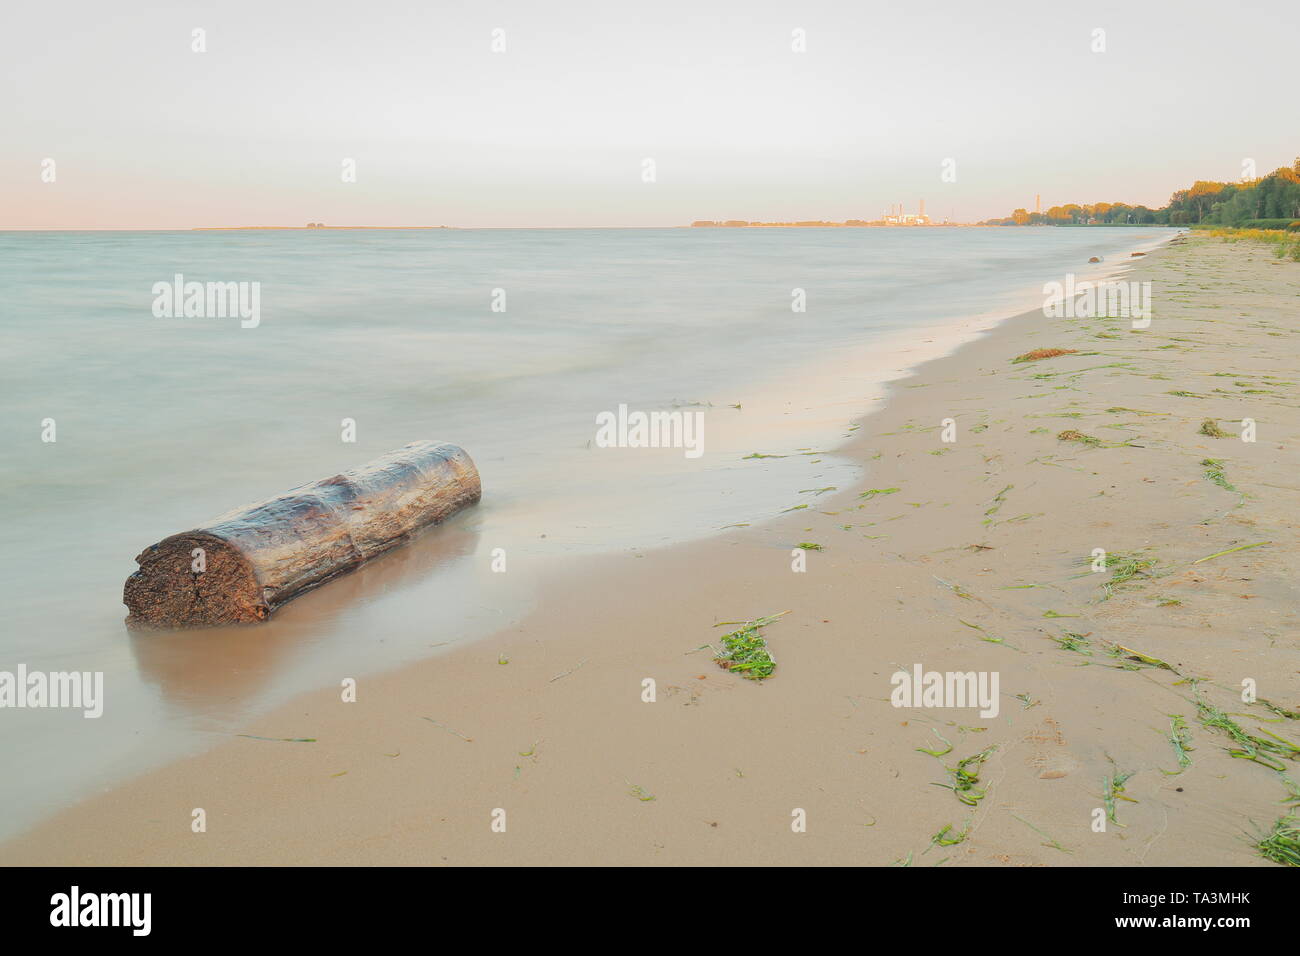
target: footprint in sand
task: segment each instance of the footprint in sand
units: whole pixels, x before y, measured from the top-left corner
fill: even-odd
[[[1058,722],[1050,717],[1046,717],[1040,725],[1026,735],[1025,741],[1030,744],[1031,752],[1026,762],[1039,770],[1038,777],[1042,779],[1061,779],[1079,768],[1080,764],[1068,750]]]

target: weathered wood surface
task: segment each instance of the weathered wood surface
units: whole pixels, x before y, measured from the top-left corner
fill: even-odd
[[[281,605],[407,540],[412,534],[481,499],[480,478],[470,457],[456,445],[419,440],[356,469],[305,485],[261,502],[232,510],[193,530],[174,535],[145,549],[136,559],[140,568],[127,578],[123,600],[129,610],[128,623],[147,626],[184,627],[263,622]]]

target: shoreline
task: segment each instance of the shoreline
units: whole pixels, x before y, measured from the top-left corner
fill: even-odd
[[[1127,447],[1069,447],[1004,423],[1065,382],[1136,375],[1077,353],[1022,367],[1007,364],[1012,355],[1081,335],[1097,350],[1124,350],[1126,338],[1094,340],[1096,320],[1048,320],[1031,313],[1007,320],[887,386],[884,406],[858,420],[852,441],[834,451],[867,466],[866,488],[902,490],[858,499],[863,489],[841,489],[802,512],[698,541],[640,554],[574,559],[589,571],[543,582],[539,608],[510,630],[422,662],[361,680],[355,705],[328,688],[298,698],[244,729],[260,737],[316,737],[309,745],[240,738],[145,775],[51,817],[0,848],[0,862],[187,863],[890,862],[912,853],[928,862],[1095,863],[1160,862],[1166,846],[1208,825],[1211,835],[1181,841],[1182,863],[1258,862],[1225,839],[1222,820],[1233,801],[1261,817],[1280,797],[1226,757],[1193,719],[1196,765],[1228,760],[1194,826],[1170,819],[1176,805],[1155,767],[1169,768],[1168,741],[1125,739],[1123,728],[1152,721],[1150,702],[1125,698],[1115,679],[1149,682],[1164,709],[1174,706],[1163,668],[1132,673],[1078,664],[1041,633],[1059,615],[1086,614],[1124,645],[1181,666],[1165,635],[1129,637],[1120,609],[1140,585],[1089,608],[1073,578],[1056,583],[1052,607],[1036,607],[1036,588],[992,593],[981,579],[1063,578],[1073,570],[1051,543],[1077,538],[1072,560],[1088,555],[1087,540],[1119,533],[1089,524],[1061,477],[1083,456],[1142,457]],[[916,661],[945,670],[1000,670],[1006,696],[1026,691],[1032,704],[1004,698],[998,719],[888,708],[889,673]],[[694,649],[717,636],[713,623],[776,613],[793,611],[764,631],[779,663],[774,678],[758,685],[721,670]],[[1142,764],[1127,788],[1142,804],[1120,806],[1133,828],[1095,835],[1086,829],[1108,753],[1085,727],[1097,719],[1112,728],[1116,761]],[[997,744],[985,767],[988,794],[972,812],[942,788],[943,762],[915,749],[935,746],[934,730],[956,744],[954,757]],[[1186,523],[1188,502],[1115,493],[1131,514],[1108,527]],[[1123,393],[1107,403],[1124,412],[1079,411],[1098,426],[1165,427],[1175,411],[1127,416],[1127,404],[1154,400]],[[1224,495],[1196,472],[1157,473],[1153,486]],[[1236,570],[1287,563],[1280,544],[1229,557]],[[1170,273],[1192,253],[1186,246],[1141,259],[1136,273]],[[925,839],[947,823],[970,834],[962,845],[926,851]],[[801,540],[821,543],[802,575],[790,572],[791,548]],[[1000,518],[1004,484],[1040,502]],[[945,451],[934,434],[940,417],[952,417],[965,434]],[[1190,669],[1226,668],[1213,647],[1197,647]],[[1053,837],[1072,852],[1042,848],[1037,828],[1070,819]],[[511,814],[507,834],[491,833],[488,816],[498,807]],[[808,833],[790,833],[791,808],[808,808]],[[1107,462],[1130,482],[1149,462]],[[1165,343],[1167,319],[1160,299],[1150,335]],[[208,810],[208,833],[190,833],[190,811]],[[1058,691],[1061,681],[1089,686],[1092,701]],[[657,680],[658,702],[641,702],[641,680]],[[1295,682],[1272,694],[1259,695],[1295,705]],[[1195,419],[1201,401],[1164,398]],[[1215,607],[1210,617],[1225,627],[1240,618]],[[1050,512],[1052,541],[1032,528]],[[1009,463],[1003,446],[1039,456]],[[899,634],[916,639],[918,650],[894,645]],[[1268,403],[1242,392],[1237,403]]]
[[[1109,230],[1086,242],[1047,235],[1006,242],[893,241],[866,243],[877,263],[856,274],[844,253],[859,243],[833,242],[798,280],[817,286],[812,316],[791,318],[779,300],[768,310],[758,263],[790,243],[766,241],[767,253],[747,253],[750,242],[719,242],[738,270],[705,297],[668,293],[660,308],[670,329],[675,310],[704,308],[710,326],[752,331],[752,345],[700,332],[686,368],[626,356],[627,349],[599,347],[632,375],[592,375],[557,402],[565,417],[547,422],[523,407],[514,423],[485,415],[546,386],[567,390],[563,378],[511,386],[476,403],[408,404],[410,397],[430,395],[412,366],[390,387],[340,409],[369,424],[355,458],[313,425],[315,410],[292,398],[293,386],[313,387],[305,376],[277,377],[273,362],[261,362],[259,403],[278,409],[314,442],[289,451],[257,438],[241,445],[241,464],[213,471],[166,463],[165,443],[135,433],[149,461],[140,463],[148,492],[137,480],[74,574],[89,585],[51,621],[40,623],[41,585],[28,589],[10,651],[32,666],[56,667],[58,648],[79,644],[102,662],[111,703],[92,733],[76,724],[14,713],[3,730],[23,772],[13,785],[0,843],[58,808],[179,758],[200,752],[295,695],[334,683],[336,673],[365,678],[494,632],[531,606],[530,572],[576,554],[654,548],[710,536],[728,525],[753,523],[789,507],[789,490],[856,484],[859,464],[801,450],[838,447],[853,419],[880,405],[882,381],[897,377],[930,355],[946,353],[970,331],[1041,303],[1041,283],[1097,252],[1118,263],[1136,243],[1160,240],[1160,231],[1121,235]],[[120,584],[141,544],[232,505],[383,453],[417,435],[453,433],[470,444],[491,491],[487,501],[452,524],[292,607],[256,633],[225,631],[192,639],[181,632],[147,640],[131,638],[121,627]],[[591,449],[591,412],[621,400],[647,408],[704,408],[709,455],[692,463],[674,451]],[[64,476],[88,497],[113,493],[99,476],[121,468],[113,447],[101,442],[78,449],[85,466]],[[42,534],[40,562],[58,562],[58,541],[77,524],[71,513],[59,512],[10,529],[12,540]],[[629,252],[647,245],[702,279],[695,242],[661,233],[648,240],[624,236]],[[919,285],[935,261],[951,261],[954,274],[932,291]],[[326,341],[322,363],[346,379],[354,374]],[[510,553],[510,575],[488,573],[494,547]],[[205,441],[228,447],[242,415]],[[510,335],[503,342],[513,368],[529,361]],[[472,341],[467,363],[492,374]],[[300,333],[288,322],[275,336],[287,346]],[[603,342],[610,321],[583,319]],[[551,246],[552,240],[513,238],[506,245]],[[428,636],[430,607],[439,608],[439,634]],[[857,281],[842,282],[830,262],[839,261]],[[757,463],[745,457],[756,451],[787,456]],[[188,364],[202,369],[208,361],[195,351]],[[167,493],[177,482],[190,488],[184,497]],[[565,335],[562,315],[547,322]],[[331,332],[347,339],[347,321]],[[601,256],[617,270],[618,254]]]

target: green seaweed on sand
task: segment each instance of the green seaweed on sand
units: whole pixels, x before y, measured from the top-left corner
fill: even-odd
[[[1073,429],[1066,429],[1056,435],[1058,441],[1072,441],[1092,447],[1099,447],[1103,444],[1102,440],[1085,434]]]
[[[648,793],[641,785],[634,785],[626,781],[629,787],[629,794],[635,797],[642,802],[648,802],[656,800],[655,795]]]
[[[1118,826],[1125,827],[1115,818],[1116,800],[1123,800],[1128,802],[1137,803],[1138,801],[1124,795],[1126,781],[1133,776],[1135,772],[1121,773],[1115,770],[1104,781],[1103,803],[1105,807],[1107,819]]]
[[[963,625],[979,632],[980,639],[986,642],[1012,647],[1013,645],[1007,644],[1005,639],[992,635],[981,625],[969,622],[959,618],[958,621]]]
[[[925,853],[935,846],[953,846],[964,842],[969,832],[969,822],[964,830],[954,833],[952,824],[946,825],[931,837],[930,844]]]
[[[1143,557],[1141,552],[1108,552],[1103,559],[1103,566],[1112,576],[1101,586],[1104,593],[1103,601],[1111,597],[1115,589],[1131,582],[1136,578],[1149,579],[1154,577],[1153,570],[1158,562],[1153,558]]]
[[[1237,490],[1227,479],[1223,467],[1224,461],[1218,459],[1204,458],[1200,464],[1207,469],[1203,476],[1226,490],[1236,492]]]
[[[997,750],[995,745],[960,761],[953,767],[945,768],[953,779],[953,784],[933,784],[951,790],[962,803],[974,807],[985,795],[985,791],[975,785],[979,783],[979,770],[983,762]]]
[[[935,757],[941,757],[951,752],[953,748],[953,744],[945,738],[933,727],[931,732],[947,747],[942,750],[937,750],[920,747],[914,749],[919,752],[925,753]]]
[[[808,551],[820,551],[824,550],[823,545],[817,543],[807,542],[800,542],[794,547]]]
[[[1091,645],[1087,639],[1087,635],[1065,631],[1060,636],[1054,635],[1049,635],[1061,648],[1088,656],[1092,656]]]
[[[743,456],[741,460],[780,458],[788,457],[786,455],[768,454],[754,452],[748,455]]]
[[[1141,416],[1166,415],[1167,413],[1147,411],[1121,406],[1114,406],[1106,409],[1106,412],[1117,414],[1135,414]]]
[[[1207,418],[1200,424],[1199,433],[1208,437],[1217,438],[1215,439],[1230,437],[1228,434],[1218,427],[1217,420]]]
[[[858,495],[859,499],[870,499],[878,495],[887,495],[897,493],[901,489],[896,488],[875,489],[871,489]]]
[[[1021,364],[1071,354],[1076,354],[1077,350],[1071,349],[1049,348],[1039,348],[1022,354],[1012,359],[1012,364]]]
[[[758,681],[770,677],[775,668],[775,663],[759,630],[790,612],[784,611],[778,614],[743,622],[721,622],[713,626],[740,625],[737,629],[721,637],[723,649],[715,653],[714,661],[724,669],[738,673],[745,678]]]
[[[1177,759],[1179,769],[1175,771],[1160,771],[1167,775],[1176,775],[1181,773],[1192,763],[1189,751],[1195,748],[1190,747],[1191,735],[1190,729],[1185,718],[1180,715],[1170,715],[1170,723],[1169,738]]]
[[[1256,702],[1262,706],[1283,718],[1293,720],[1300,720],[1300,711],[1291,710],[1274,703],[1264,698],[1257,698]]]
[[[1123,669],[1130,670],[1140,670],[1142,665],[1153,668],[1167,670],[1174,673],[1178,673],[1174,667],[1162,660],[1117,643],[1111,643],[1107,649],[1110,656],[1124,659]]]
[[[1015,487],[1013,484],[1008,484],[992,499],[991,506],[983,513],[987,516],[994,514],[998,511],[1004,502],[1006,494]]]
[[[1276,758],[1300,759],[1300,747],[1262,728],[1258,730],[1267,737],[1261,737],[1251,734],[1224,712],[1205,701],[1199,699],[1195,701],[1198,711],[1198,718],[1204,726],[1220,731],[1231,739],[1237,746],[1226,748],[1232,757],[1253,761],[1281,773],[1286,771],[1286,765]]]
[[[1289,866],[1300,866],[1300,816],[1286,815],[1274,822],[1271,830],[1258,834],[1254,845],[1259,854],[1270,861]]]

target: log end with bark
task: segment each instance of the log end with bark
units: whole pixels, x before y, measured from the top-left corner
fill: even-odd
[[[461,448],[447,443],[424,441],[411,443],[364,466],[225,513],[195,529],[173,535],[145,549],[136,559],[139,568],[126,580],[123,599],[129,611],[128,624],[159,627],[190,627],[255,623],[269,619],[278,607],[410,539],[416,533],[481,500],[480,478],[471,459]]]

